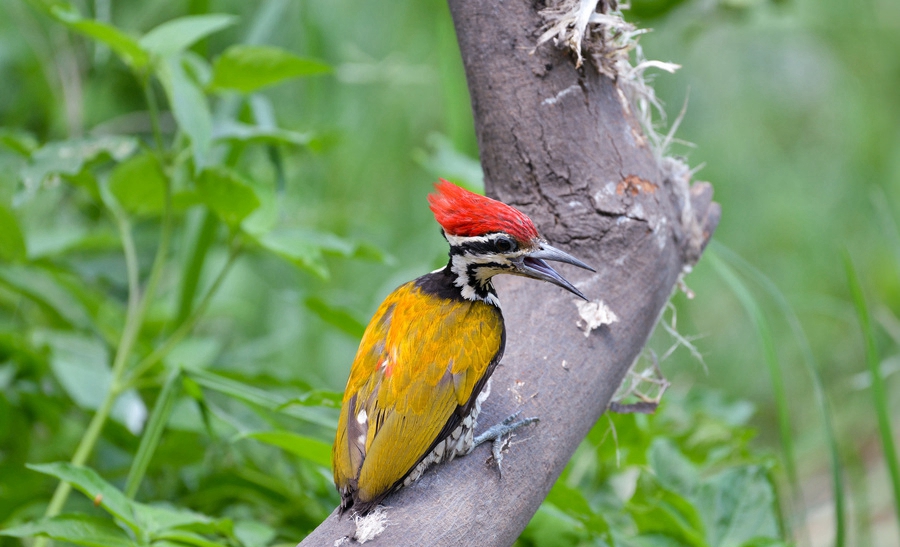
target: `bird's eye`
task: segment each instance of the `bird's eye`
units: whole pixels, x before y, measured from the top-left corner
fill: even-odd
[[[505,253],[510,252],[515,250],[517,246],[514,240],[504,237],[500,237],[495,243],[495,247],[497,251],[501,253]]]

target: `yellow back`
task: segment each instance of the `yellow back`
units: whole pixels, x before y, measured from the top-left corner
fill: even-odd
[[[333,453],[335,483],[343,492],[349,487],[357,491],[357,500],[371,501],[385,494],[424,457],[454,412],[469,401],[478,382],[485,374],[489,365],[501,349],[503,322],[499,309],[484,302],[441,298],[423,291],[412,281],[400,287],[385,299],[368,325],[352,367],[344,397]]]

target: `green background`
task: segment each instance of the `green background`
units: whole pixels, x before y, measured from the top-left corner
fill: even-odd
[[[40,532],[84,545],[113,544],[123,538],[142,544],[294,545],[338,504],[327,465],[335,411],[362,329],[380,301],[397,285],[443,264],[447,250],[424,200],[439,175],[477,189],[482,185],[467,90],[448,8],[440,0],[332,0],[64,2],[8,0],[0,5],[0,528],[1,546]],[[849,545],[889,545],[898,542],[896,500],[875,417],[897,415],[900,332],[900,4],[892,1],[635,0],[625,19],[655,30],[640,41],[646,58],[682,64],[675,75],[653,75],[670,123],[688,102],[671,152],[700,167],[694,178],[712,182],[723,213],[713,246],[685,281],[696,297],[674,296],[678,330],[702,355],[702,361],[662,328],[650,343],[671,386],[658,415],[602,418],[522,537],[521,545],[828,545],[838,535]],[[189,321],[223,267],[228,271],[189,330],[122,393],[86,462],[106,483],[94,484],[87,469],[24,466],[70,460],[108,390],[115,352],[121,347],[129,296],[122,221],[133,236],[137,272],[143,286],[151,274],[165,215],[171,224],[169,247],[123,370],[134,368]],[[189,15],[230,14],[235,18],[193,19],[160,40],[129,48],[71,13],[121,30],[129,44],[164,22]],[[136,501],[178,512],[185,523],[155,526],[145,506],[121,501],[140,516],[131,523],[95,495],[111,499],[133,485]],[[38,522],[61,475],[77,483],[66,507],[89,537],[74,537],[75,520]],[[862,329],[847,272],[857,274],[872,325]],[[159,106],[160,146],[154,141],[146,89]],[[141,425],[156,407],[160,436],[154,440]],[[874,366],[884,378],[884,400],[869,375]],[[271,45],[281,49],[232,49],[236,44]],[[845,489],[834,496],[834,472]],[[241,250],[229,266],[229,248]]]

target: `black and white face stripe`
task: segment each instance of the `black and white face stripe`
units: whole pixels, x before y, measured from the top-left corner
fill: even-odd
[[[491,283],[491,278],[500,273],[509,272],[515,269],[512,260],[526,255],[531,249],[521,247],[515,239],[504,233],[495,233],[468,237],[445,234],[444,235],[450,245],[450,262],[449,267],[454,277],[454,284],[460,288],[462,296],[467,299],[484,301],[499,307],[499,303]]]
[[[501,233],[496,234],[490,234],[494,237],[483,236],[468,238],[463,238],[456,236],[449,236],[460,241],[457,245],[451,244],[450,255],[461,255],[484,256],[500,253],[508,253],[517,251],[518,244],[513,238]]]

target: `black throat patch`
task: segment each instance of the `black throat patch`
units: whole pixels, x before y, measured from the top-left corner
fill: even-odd
[[[463,294],[464,288],[456,284],[456,274],[452,271],[451,264],[449,264],[440,270],[422,276],[415,280],[415,285],[424,292],[442,298],[460,300],[469,300]],[[488,301],[497,299],[497,294],[489,280],[484,284],[479,284],[475,275],[475,269],[481,264],[469,264],[467,268],[467,277],[466,286],[470,287],[478,299]]]

